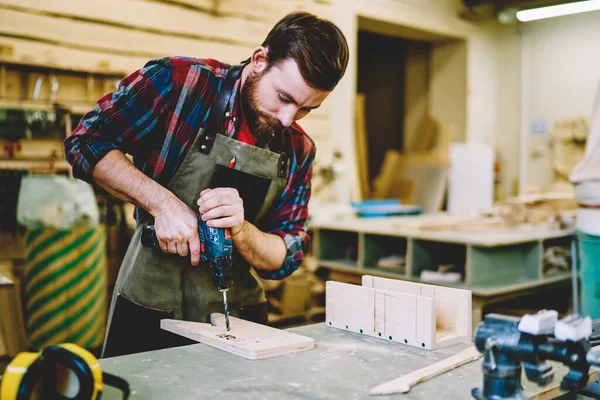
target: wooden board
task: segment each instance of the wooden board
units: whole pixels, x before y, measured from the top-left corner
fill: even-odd
[[[4,57],[9,59],[27,61],[32,63],[58,67],[66,69],[76,68],[78,70],[86,70],[93,71],[100,70],[106,73],[112,73],[125,75],[144,66],[148,61],[147,57],[116,54],[109,54],[102,52],[86,49],[66,47],[56,43],[48,43],[17,38],[0,36],[0,49],[5,48],[12,55]]]
[[[545,386],[541,387],[527,379],[524,370],[521,377],[521,382],[524,388],[524,394],[528,400],[547,400],[561,398],[568,392],[561,390],[560,385],[562,378],[569,373],[569,368],[563,364],[553,361],[548,361],[546,362],[553,367],[555,377],[552,382]],[[598,380],[598,368],[592,367],[589,372],[588,383],[589,385]],[[586,396],[582,396],[578,395],[577,398],[589,398]]]
[[[406,192],[409,191],[412,202],[422,207],[426,213],[438,212],[441,208],[446,187],[446,180],[448,173],[448,164],[445,157],[435,152],[413,153],[401,153],[395,150],[387,150],[380,171],[373,184],[374,189],[373,198],[379,199],[394,198],[402,199],[405,203],[408,196]]]
[[[225,318],[223,314],[214,313],[210,315],[212,324],[168,319],[161,320],[161,328],[165,330],[251,360],[263,359],[314,348],[314,339],[263,325],[236,318],[230,317],[231,330],[227,332],[225,328]]]
[[[450,147],[450,168],[448,186],[448,213],[455,214],[476,210],[485,210],[491,208],[493,204],[494,166],[494,152],[492,147],[488,145],[453,143]]]
[[[356,158],[358,163],[360,187],[360,199],[369,199],[371,196],[369,170],[367,130],[366,117],[366,96],[363,92],[356,95],[355,102],[355,140]]]
[[[106,25],[161,34],[175,40],[182,37],[200,40],[213,40],[218,42],[244,44],[255,46],[261,43],[272,26],[270,22],[252,20],[242,17],[220,16],[215,15],[214,11],[206,7],[182,7],[166,2],[152,2],[141,0],[111,0],[84,2],[76,0],[44,1],[32,0],[0,0],[0,8],[40,14],[59,18],[84,20],[88,24]],[[229,29],[222,29],[225,25]]]
[[[213,40],[201,40],[182,37],[175,40],[168,36],[149,32],[99,24],[93,24],[73,19],[65,19],[4,9],[0,29],[0,34],[13,37],[23,38],[33,41],[59,45],[67,48],[105,53],[109,58],[115,55],[135,56],[147,59],[182,54],[193,57],[209,57],[232,63],[241,61],[249,56],[253,46],[248,43],[239,44],[231,43],[220,43]]]
[[[268,20],[274,22],[291,12],[298,11],[306,11],[314,13],[320,17],[329,18],[333,17],[333,9],[329,0],[289,0],[283,1],[261,0],[219,0],[217,6],[217,13],[225,15],[241,15],[249,19]]]
[[[393,380],[379,385],[371,390],[370,395],[387,395],[397,393],[407,393],[412,386],[472,361],[477,360],[483,356],[474,346],[466,349],[459,353],[423,368],[412,372]]]
[[[435,146],[439,128],[437,123],[434,119],[429,116],[425,116],[419,127],[417,132],[414,136],[411,146],[410,151],[413,152],[420,152],[433,150]]]

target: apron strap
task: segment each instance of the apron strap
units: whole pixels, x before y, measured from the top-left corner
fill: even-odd
[[[217,134],[221,131],[222,127],[221,125],[225,111],[227,108],[235,83],[239,78],[243,69],[249,60],[245,60],[242,64],[231,67],[226,76],[216,100],[209,115],[207,123],[207,128],[204,132],[203,137],[199,138],[198,145],[198,149],[201,153],[208,154],[211,150]]]
[[[258,138],[256,146],[263,148],[268,145],[269,149],[280,154],[278,165],[278,177],[287,177],[288,173],[288,165],[289,161],[292,156],[291,151],[291,146],[288,137],[288,129],[283,129],[276,132],[274,137],[269,132],[265,132],[260,136]]]
[[[278,162],[278,177],[283,178],[288,176],[289,169],[288,168],[289,160],[291,156],[287,151],[291,151],[291,147],[289,143],[288,144],[288,139],[287,130],[279,131],[280,139],[280,143],[279,154],[280,154]]]

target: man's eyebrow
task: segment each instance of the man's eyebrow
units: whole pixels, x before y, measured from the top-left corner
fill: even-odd
[[[280,88],[276,88],[276,90],[280,96],[284,97],[286,100],[296,105],[298,105],[298,103],[291,94],[284,90]],[[309,107],[305,107],[303,108],[311,109],[315,109],[320,107],[320,105],[316,105],[318,106]]]
[[[298,105],[298,103],[291,94],[280,88],[276,88],[276,89],[280,96],[284,97],[287,100],[296,105]]]

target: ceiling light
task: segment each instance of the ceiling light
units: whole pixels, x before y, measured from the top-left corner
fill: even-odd
[[[518,9],[512,8],[508,8],[502,10],[497,13],[497,17],[498,21],[502,24],[514,24],[516,21],[516,14],[518,11]]]
[[[518,11],[516,16],[519,21],[524,22],[567,15],[592,11],[600,10],[600,0],[589,0],[583,1],[552,6],[543,7],[532,9]]]

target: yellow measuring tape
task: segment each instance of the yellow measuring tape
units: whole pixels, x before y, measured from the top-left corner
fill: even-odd
[[[34,398],[43,399],[57,398],[83,400],[94,399],[100,399],[104,384],[116,387],[123,392],[123,399],[129,398],[129,386],[126,380],[102,371],[97,359],[90,352],[75,344],[68,343],[49,346],[37,353],[29,352],[19,353],[8,365],[1,379],[0,394],[0,400],[22,400]]]

